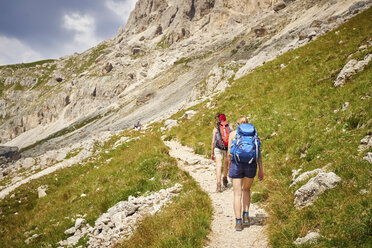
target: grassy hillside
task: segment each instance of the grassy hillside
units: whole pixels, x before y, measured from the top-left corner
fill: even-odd
[[[251,121],[257,128],[263,144],[262,151],[266,179],[261,183],[256,183],[254,190],[261,193],[254,198],[263,202],[270,214],[269,227],[270,242],[273,247],[294,247],[293,242],[296,238],[305,236],[308,231],[319,230],[323,237],[315,247],[369,247],[372,242],[371,227],[371,200],[370,193],[362,195],[359,191],[363,189],[372,190],[370,182],[371,165],[361,159],[366,153],[357,153],[360,141],[372,128],[372,98],[361,99],[361,97],[372,94],[372,76],[371,63],[361,72],[354,76],[341,88],[333,88],[333,82],[341,69],[351,58],[360,59],[372,51],[371,45],[366,51],[358,51],[359,47],[372,41],[372,8],[328,34],[301,48],[287,53],[257,69],[248,75],[234,82],[232,86],[213,100],[211,109],[204,103],[192,108],[199,112],[190,120],[185,120],[168,135],[169,139],[175,137],[184,144],[193,147],[197,153],[209,156],[211,137],[214,121],[214,115],[218,112],[225,112],[232,125],[240,115],[251,115]],[[302,210],[296,210],[293,204],[295,191],[306,182],[290,189],[292,170],[302,168],[303,172],[326,166],[343,179],[337,188],[325,192],[313,205]],[[344,102],[349,102],[350,106],[347,110],[341,111]],[[179,118],[183,113],[179,113],[172,118]]]
[[[79,215],[87,214],[86,221],[93,226],[96,219],[119,201],[127,200],[130,195],[137,196],[172,186],[177,182],[183,184],[183,189],[180,195],[173,200],[173,204],[168,205],[165,210],[153,217],[149,217],[143,222],[130,243],[137,248],[141,244],[155,244],[159,247],[178,245],[192,247],[200,247],[207,234],[211,219],[212,210],[210,201],[207,196],[186,173],[180,171],[176,165],[176,161],[168,155],[168,150],[157,134],[148,134],[134,133],[128,131],[122,135],[140,138],[121,145],[115,149],[111,148],[119,137],[115,137],[102,147],[96,147],[103,150],[99,154],[88,159],[80,165],[75,165],[70,168],[63,169],[22,186],[0,202],[0,244],[4,247],[46,247],[50,244],[57,248],[57,242],[69,237],[63,233],[74,224],[72,219]],[[48,185],[47,196],[39,199],[36,190],[40,185]],[[26,238],[35,234],[40,234],[28,246],[24,242]],[[79,245],[85,245],[86,239],[81,239]],[[84,193],[87,197],[79,197]],[[175,230],[171,233],[165,230]],[[152,230],[147,233],[143,230]]]
[[[359,47],[372,41],[372,8],[330,33],[303,47],[285,54],[259,68],[245,77],[233,82],[231,87],[214,99],[208,109],[206,102],[194,107],[199,112],[190,120],[181,120],[181,125],[167,133],[168,139],[177,138],[185,145],[192,146],[197,153],[209,156],[214,117],[217,112],[225,112],[232,125],[240,115],[251,115],[251,122],[255,124],[262,139],[262,152],[265,171],[265,180],[254,185],[253,191],[258,192],[252,200],[261,202],[270,214],[269,225],[271,247],[292,247],[295,239],[306,235],[308,231],[318,230],[323,237],[314,247],[369,247],[372,242],[371,227],[372,210],[370,193],[361,195],[362,188],[372,192],[370,181],[371,165],[361,159],[367,151],[358,154],[359,141],[372,129],[372,99],[362,97],[372,95],[372,75],[371,64],[363,71],[352,77],[343,88],[333,88],[333,82],[341,68],[352,58],[360,59],[372,51],[371,45],[367,50],[358,51]],[[113,144],[121,137],[115,137],[102,147],[96,147],[102,151],[78,165],[63,169],[22,186],[0,202],[0,244],[4,247],[45,247],[66,238],[64,231],[73,225],[72,219],[79,215],[87,214],[86,220],[92,225],[99,216],[116,203],[127,199],[129,195],[137,196],[171,186],[178,182],[184,185],[181,194],[161,212],[142,221],[130,240],[118,245],[124,247],[201,247],[209,231],[213,207],[208,197],[188,175],[177,168],[175,160],[169,157],[168,150],[161,140],[158,132],[149,130],[145,133],[126,131],[121,135],[140,138],[112,149]],[[298,211],[293,207],[294,193],[304,182],[290,189],[292,170],[301,168],[306,171],[326,166],[342,178],[342,182],[334,189],[327,191],[311,206]],[[41,185],[48,185],[47,196],[39,199],[36,190]],[[28,245],[23,242],[33,234],[41,234]],[[346,101],[351,106],[344,111],[340,110]],[[181,112],[171,118],[177,119],[182,116]],[[155,124],[152,130],[158,129],[161,124]],[[82,239],[79,244],[85,246],[86,240]],[[79,197],[84,193],[87,197]]]

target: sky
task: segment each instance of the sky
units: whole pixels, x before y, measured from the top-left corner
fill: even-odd
[[[134,8],[137,0],[0,0],[0,65],[29,62],[46,59],[56,59],[62,56],[84,51],[96,45],[102,41],[111,38],[115,36],[120,26],[124,27],[130,13]]]

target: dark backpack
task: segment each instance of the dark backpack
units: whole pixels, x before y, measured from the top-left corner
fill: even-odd
[[[229,138],[230,129],[229,125],[227,121],[221,121],[223,122],[218,122],[216,127],[218,132],[217,131],[216,140],[215,146],[220,149],[223,150],[227,150],[228,146],[228,142]]]
[[[255,128],[253,124],[248,123],[244,123],[239,125],[237,129],[236,139],[232,143],[230,151],[232,155],[232,159],[235,163],[240,164],[251,164],[257,163],[260,153],[260,142]]]

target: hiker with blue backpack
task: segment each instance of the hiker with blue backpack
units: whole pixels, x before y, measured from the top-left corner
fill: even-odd
[[[215,116],[216,124],[213,130],[212,134],[211,155],[211,159],[216,161],[216,171],[217,187],[216,192],[222,192],[221,180],[221,176],[222,162],[224,162],[223,179],[223,184],[226,188],[228,184],[227,176],[228,172],[229,160],[228,162],[227,152],[229,135],[231,131],[229,124],[226,120],[226,116],[220,113]]]
[[[263,180],[264,176],[262,162],[260,154],[260,143],[255,126],[249,123],[247,117],[241,116],[237,121],[237,130],[230,133],[228,148],[228,152],[230,160],[230,165],[229,176],[232,180],[234,195],[234,212],[236,220],[236,225],[235,227],[236,231],[242,231],[243,226],[248,227],[250,226],[249,215],[249,211],[251,196],[250,190],[257,171],[257,165],[258,167],[258,176],[259,180]],[[243,209],[243,215],[242,212],[242,207]]]

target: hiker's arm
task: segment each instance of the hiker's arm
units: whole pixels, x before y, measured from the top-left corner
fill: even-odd
[[[214,128],[212,133],[212,137],[211,150],[211,159],[214,160],[214,152],[215,140],[216,130],[217,132],[216,128]]]
[[[229,161],[232,155],[230,153],[232,141],[234,139],[235,133],[234,131],[230,133],[229,138],[228,146],[227,155],[229,159]]]
[[[262,181],[264,177],[263,168],[261,154],[259,157],[258,164],[259,168],[258,175],[259,180],[260,180]]]

